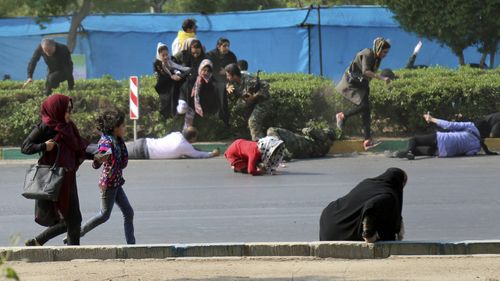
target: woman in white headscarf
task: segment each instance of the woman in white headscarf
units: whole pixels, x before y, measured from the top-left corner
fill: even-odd
[[[157,81],[155,88],[160,97],[160,112],[165,118],[174,117],[179,97],[179,90],[185,76],[191,68],[182,66],[172,61],[169,56],[168,46],[160,42],[157,46],[156,53],[156,59],[153,64],[153,68]]]
[[[346,70],[336,89],[340,94],[356,106],[346,112],[340,112],[336,114],[337,127],[342,131],[345,121],[350,117],[357,114],[362,114],[364,137],[364,141],[363,146],[366,151],[376,145],[371,136],[371,122],[369,98],[369,83],[373,78],[385,81],[388,84],[391,79],[376,73],[380,65],[381,61],[388,53],[391,46],[389,42],[381,37],[379,37],[374,40],[372,49],[366,48],[359,52]]]

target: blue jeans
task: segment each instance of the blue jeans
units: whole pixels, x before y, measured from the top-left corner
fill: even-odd
[[[88,221],[82,228],[81,232],[81,236],[87,233],[99,225],[107,221],[110,216],[115,202],[120,208],[123,214],[124,220],[124,227],[126,240],[127,244],[135,244],[136,242],[134,234],[134,229],[133,222],[134,212],[122,187],[121,186],[116,188],[108,188],[103,191],[101,189],[101,208],[100,213]]]

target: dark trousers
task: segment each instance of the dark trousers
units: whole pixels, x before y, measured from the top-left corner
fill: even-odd
[[[80,211],[79,204],[79,200],[76,185],[76,181],[70,193],[69,202],[69,208],[67,217],[54,226],[49,227],[44,231],[37,236],[36,235],[36,240],[42,245],[51,239],[62,234],[67,232],[67,245],[80,245],[80,230],[82,218]]]
[[[131,159],[149,159],[149,155],[147,145],[146,139],[144,138],[140,138],[138,139],[130,142],[126,142],[126,145],[128,153],[128,158]]]
[[[122,187],[121,186],[116,188],[108,188],[105,190],[101,190],[101,210],[97,215],[92,218],[83,226],[81,235],[84,235],[99,225],[107,221],[110,217],[113,207],[115,203],[118,205],[122,212],[124,220],[124,230],[127,244],[135,244],[136,242],[134,234],[134,229],[133,222],[134,212],[132,207]]]
[[[410,151],[415,155],[417,156],[422,155],[434,156],[436,154],[437,148],[437,134],[435,133],[430,133],[432,134],[421,135],[410,138],[408,142],[408,151]]]
[[[47,76],[45,88],[45,93],[47,96],[51,94],[52,93],[52,89],[59,87],[60,83],[67,80],[68,84],[68,89],[71,90],[74,88],[74,78],[72,74],[73,73],[68,74],[61,71],[56,71],[48,74]]]
[[[228,100],[227,96],[226,87],[227,82],[225,80],[222,82],[217,82],[217,94],[219,102],[219,118],[223,121],[227,128],[229,125],[229,117],[230,115],[228,105]]]
[[[344,123],[352,116],[357,114],[361,114],[363,126],[364,135],[364,139],[367,140],[371,138],[371,118],[370,111],[369,96],[369,92],[368,92],[359,105],[356,105],[352,108],[344,113]]]

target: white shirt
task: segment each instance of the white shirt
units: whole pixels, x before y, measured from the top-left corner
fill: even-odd
[[[146,138],[146,143],[150,159],[175,159],[184,156],[192,158],[207,158],[211,156],[211,153],[196,150],[183,136],[181,132],[174,132],[169,134],[162,138],[157,139],[151,138]]]
[[[182,49],[182,46],[180,45],[178,37],[176,37],[173,42],[171,48],[172,56],[176,56]]]

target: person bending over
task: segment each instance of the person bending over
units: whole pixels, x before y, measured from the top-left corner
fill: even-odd
[[[225,156],[234,172],[254,175],[273,174],[282,162],[285,149],[283,141],[275,137],[269,136],[260,139],[256,142],[242,139],[238,139],[231,144],[225,152]]]
[[[405,232],[402,216],[403,198],[403,189],[407,181],[407,174],[402,170],[398,168],[389,168],[382,174],[377,177],[365,179],[351,190],[348,194],[330,203],[322,212],[320,219],[320,241],[364,241],[370,243],[377,241],[386,241],[403,240]]]
[[[74,89],[73,64],[71,57],[71,53],[66,45],[55,42],[54,39],[44,38],[33,54],[28,66],[28,78],[23,85],[23,88],[33,81],[32,79],[35,69],[40,57],[44,57],[43,58],[48,67],[48,72],[45,87],[45,93],[47,96],[51,94],[53,89],[58,87],[61,82],[67,81],[69,90]]]

